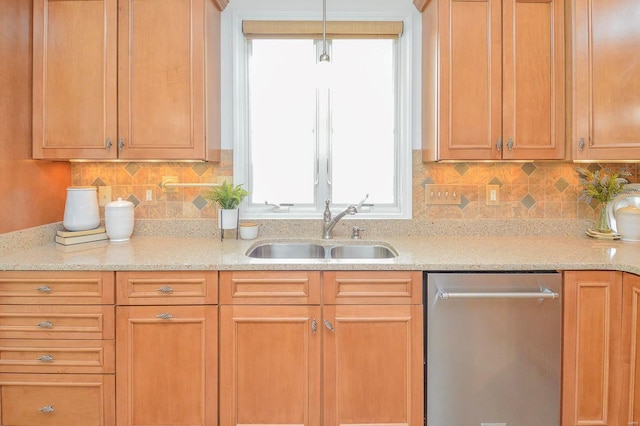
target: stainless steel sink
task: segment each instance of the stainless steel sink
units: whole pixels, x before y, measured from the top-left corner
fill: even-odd
[[[354,259],[366,260],[385,259],[395,258],[398,254],[395,250],[387,246],[380,244],[344,244],[326,245],[314,243],[298,242],[263,242],[251,248],[246,254],[249,257],[263,259]]]
[[[247,257],[266,259],[321,259],[325,258],[325,248],[321,245],[309,243],[264,243],[256,246],[247,253]]]
[[[332,247],[329,252],[329,257],[333,259],[383,259],[394,258],[398,255],[390,248],[382,245],[341,245]]]

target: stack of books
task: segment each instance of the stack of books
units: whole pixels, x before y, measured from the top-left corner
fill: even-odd
[[[106,231],[104,227],[99,227],[94,229],[81,231],[74,231],[58,230],[55,239],[56,243],[68,246],[69,245],[99,241],[108,239]]]

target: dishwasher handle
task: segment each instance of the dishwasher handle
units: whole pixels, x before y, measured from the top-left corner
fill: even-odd
[[[558,293],[554,292],[547,288],[543,288],[540,292],[448,292],[439,290],[437,296],[438,300],[461,299],[557,299],[561,296]]]

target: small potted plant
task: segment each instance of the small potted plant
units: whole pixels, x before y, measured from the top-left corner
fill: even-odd
[[[599,217],[596,226],[596,231],[603,233],[612,233],[609,216],[607,209],[607,205],[618,194],[624,189],[624,185],[628,183],[627,177],[631,175],[625,168],[616,173],[606,169],[591,171],[577,166],[576,170],[579,176],[579,182],[583,187],[579,199],[589,203],[594,199],[600,203],[600,208]]]
[[[238,218],[238,208],[240,204],[249,192],[242,188],[242,184],[236,185],[230,184],[225,180],[222,185],[215,187],[204,194],[204,198],[212,202],[217,204],[220,208],[218,212],[218,221],[221,229],[233,229],[237,228]]]

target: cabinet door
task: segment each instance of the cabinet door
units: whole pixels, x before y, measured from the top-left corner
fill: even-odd
[[[321,319],[319,306],[221,306],[220,343],[220,426],[257,424],[266,425],[320,425],[320,389]]]
[[[104,159],[116,157],[117,121],[117,80],[116,76],[117,52],[117,0],[76,0],[68,1],[34,0],[33,44],[33,157],[43,159],[60,159],[79,158]],[[109,140],[114,146],[108,148]]]
[[[622,388],[623,402],[621,412],[621,416],[627,416],[626,421],[620,423],[627,425],[640,424],[640,307],[640,276],[627,273],[623,273],[623,344],[622,365],[629,368],[625,373],[625,382]]]
[[[640,18],[640,3],[636,0],[573,0],[574,24],[573,56],[574,66],[573,87],[574,158],[580,160],[624,160],[640,158],[640,121],[638,117],[638,106],[640,102],[640,62],[636,48],[640,43],[640,33],[637,29]]]
[[[142,426],[165,425],[213,426],[217,424],[217,306],[151,306],[147,307],[117,307],[116,361],[117,367],[117,424]]]
[[[502,136],[503,140],[502,159],[563,159],[565,155],[565,98],[564,94],[565,82],[564,57],[564,0],[503,0],[503,117]]]
[[[119,0],[120,8],[118,19],[119,36],[118,48],[118,119],[119,135],[124,144],[119,154],[120,158],[133,159],[155,158],[160,159],[204,159],[205,133],[205,108],[205,0],[169,0],[159,1],[137,0]]]
[[[115,424],[114,375],[62,374],[11,374],[1,373],[0,378],[0,424],[15,426],[67,426],[71,425],[94,426],[111,426]]]
[[[324,306],[323,315],[328,324],[321,324],[324,339],[323,364],[324,426],[376,424],[391,424],[420,426],[424,424],[423,316],[422,305]]]
[[[438,27],[440,64],[439,109],[439,137],[440,159],[476,159],[481,160],[502,158],[496,144],[501,137],[502,125],[502,81],[501,0],[468,1],[464,0],[441,0],[437,3],[439,7]]]
[[[620,425],[620,391],[622,380],[621,350],[622,318],[622,273],[606,271],[570,271],[564,273],[564,333],[563,356],[563,405],[562,426],[593,425],[601,425],[616,426]]]

